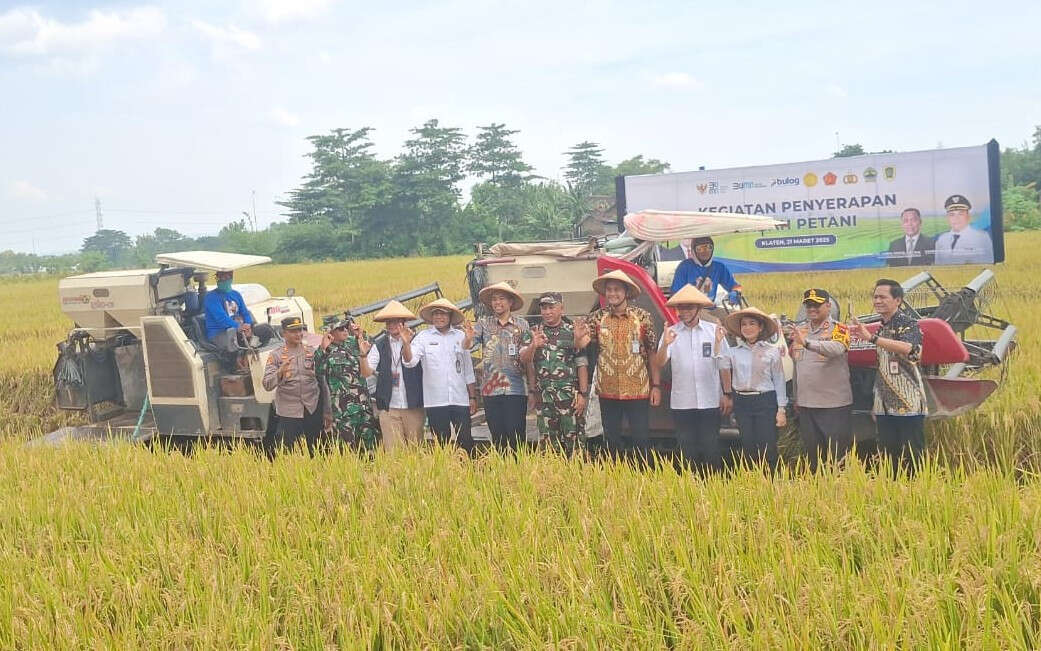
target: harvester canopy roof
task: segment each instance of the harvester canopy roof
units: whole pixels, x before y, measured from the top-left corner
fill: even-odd
[[[157,263],[174,267],[191,267],[199,270],[215,272],[227,272],[270,262],[272,258],[265,256],[209,251],[185,251],[180,252],[161,254],[156,256]]]
[[[735,233],[762,231],[771,231],[785,225],[786,222],[765,217],[734,213],[681,211],[645,210],[627,214],[624,219],[627,234],[637,239],[654,242],[673,241],[691,238],[706,237]]]

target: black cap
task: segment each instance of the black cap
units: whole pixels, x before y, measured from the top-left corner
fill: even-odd
[[[306,328],[304,324],[299,316],[292,316],[282,319],[281,324],[283,331],[302,330]]]
[[[814,288],[805,291],[803,297],[803,303],[813,303],[819,305],[830,301],[831,298],[829,293],[826,290]]]
[[[971,210],[971,204],[965,196],[958,194],[954,194],[947,198],[944,204],[945,210],[960,209]]]
[[[562,295],[558,292],[545,292],[541,294],[538,300],[538,305],[553,305],[562,303]]]
[[[714,248],[714,241],[712,237],[706,237],[698,237],[693,239],[692,243],[692,247],[695,247],[701,244],[711,244]]]

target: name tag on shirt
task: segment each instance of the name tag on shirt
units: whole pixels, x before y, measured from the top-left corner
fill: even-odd
[[[900,371],[899,365],[897,361],[891,360],[888,365],[888,370],[891,375],[898,375]]]
[[[640,353],[640,343],[638,339],[632,340],[631,351],[634,355]]]
[[[515,343],[512,343],[508,345],[508,354],[509,356],[513,356],[517,355],[517,347]]]
[[[713,346],[712,343],[706,342],[702,342],[702,358],[708,358],[712,357]]]
[[[392,387],[396,389],[399,385],[399,383],[400,377],[398,373],[392,373],[391,380],[392,378]]]

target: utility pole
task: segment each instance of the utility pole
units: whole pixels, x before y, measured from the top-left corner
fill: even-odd
[[[100,198],[96,197],[95,198],[96,224],[96,231],[103,230],[103,215],[102,211]]]

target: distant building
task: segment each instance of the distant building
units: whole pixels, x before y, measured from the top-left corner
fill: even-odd
[[[600,237],[608,235],[614,235],[618,233],[618,218],[614,196],[604,195],[591,195],[588,200],[587,211],[585,215],[575,226],[575,239],[584,239],[592,237]]]

